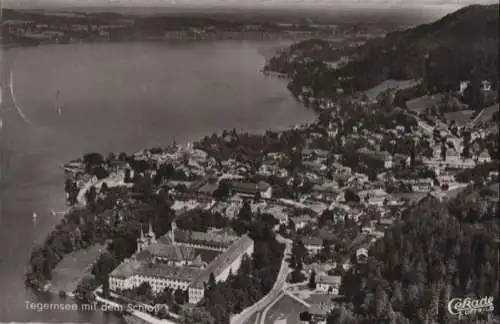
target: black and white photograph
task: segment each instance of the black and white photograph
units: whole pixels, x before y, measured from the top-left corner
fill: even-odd
[[[0,0],[0,324],[500,324],[499,279],[500,272],[499,181],[499,1],[490,0]]]

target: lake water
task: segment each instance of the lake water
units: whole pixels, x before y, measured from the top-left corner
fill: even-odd
[[[41,242],[60,219],[49,215],[51,208],[57,211],[64,209],[62,164],[87,152],[134,152],[144,148],[196,139],[224,129],[255,131],[280,128],[310,121],[314,118],[314,114],[295,101],[287,91],[283,80],[263,76],[259,71],[265,61],[264,54],[277,43],[238,41],[213,42],[143,43],[119,43],[56,45],[4,49],[0,50],[2,97],[0,135],[0,322],[10,321],[77,322],[107,323],[117,321],[102,313],[56,312],[36,312],[26,308],[27,301],[48,301],[47,297],[34,294],[23,286],[23,275],[34,242]],[[39,215],[35,223],[31,217],[34,211]],[[63,105],[62,113],[58,115],[56,106]],[[59,301],[58,297],[51,297],[51,302]]]

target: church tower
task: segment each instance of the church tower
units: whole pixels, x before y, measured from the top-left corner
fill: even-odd
[[[154,232],[153,231],[151,221],[149,221],[148,239],[148,243],[151,244],[157,243],[156,242],[156,237]]]
[[[142,226],[141,224],[140,236],[137,240],[137,253],[143,251],[147,244],[145,236],[143,230]]]
[[[176,224],[175,219],[172,221],[171,228],[170,233],[169,233],[171,244],[175,244],[175,232],[177,228]]]

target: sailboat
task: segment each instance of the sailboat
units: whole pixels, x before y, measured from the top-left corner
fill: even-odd
[[[58,115],[60,116],[62,114],[62,110],[63,106],[60,102],[59,104],[59,94],[60,94],[59,90],[57,90],[56,95],[56,110]]]
[[[37,215],[34,211],[32,216],[33,218],[33,220],[35,220],[37,219]]]

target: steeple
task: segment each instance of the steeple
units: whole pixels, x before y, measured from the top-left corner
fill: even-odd
[[[148,244],[151,244],[156,243],[156,237],[154,232],[153,232],[151,220],[149,222],[149,227],[147,236],[148,238]]]
[[[154,234],[153,230],[152,229],[152,225],[150,220],[149,223],[149,228],[148,233],[151,238]]]
[[[137,241],[137,252],[141,252],[145,246],[145,238],[142,226],[141,224],[140,228],[141,228],[140,232],[140,236]]]
[[[175,219],[174,219],[171,224],[171,228],[170,235],[171,244],[174,244],[175,242],[175,232],[176,228],[177,228]]]

